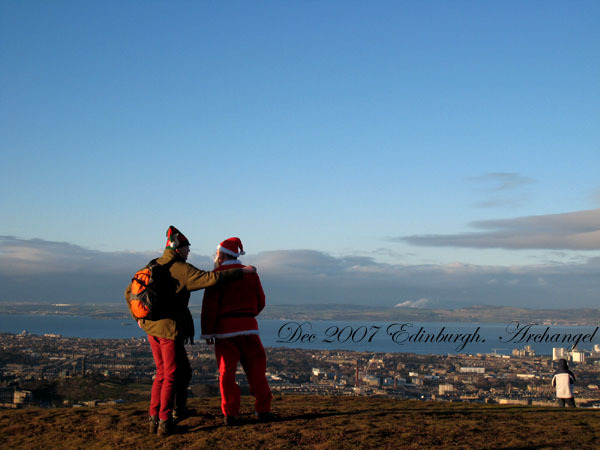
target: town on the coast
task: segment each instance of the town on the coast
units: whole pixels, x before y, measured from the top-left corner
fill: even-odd
[[[267,376],[274,393],[287,394],[382,396],[428,400],[537,405],[555,405],[554,390],[550,384],[555,368],[552,361],[564,357],[578,376],[574,392],[579,407],[600,407],[600,390],[597,383],[600,373],[600,345],[587,350],[555,348],[552,356],[538,355],[528,346],[513,349],[511,354],[463,354],[427,355],[408,353],[381,353],[332,350],[310,350],[280,347],[267,349]],[[19,334],[0,333],[0,407],[12,408],[34,406],[50,406],[77,407],[146,399],[131,397],[132,386],[144,385],[141,395],[147,396],[147,386],[151,383],[155,368],[146,338],[112,339],[71,338],[53,334],[33,335],[25,331]],[[193,372],[190,396],[218,395],[218,372],[212,348],[202,343],[186,346]],[[240,368],[238,372],[238,384],[247,391],[246,378]],[[81,386],[85,380],[94,380],[85,391]]]

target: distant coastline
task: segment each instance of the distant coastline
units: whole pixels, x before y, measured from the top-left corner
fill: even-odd
[[[436,309],[401,307],[366,306],[339,304],[274,305],[269,304],[260,315],[261,319],[325,320],[353,320],[435,322],[496,323],[508,323],[516,320],[522,323],[534,323],[542,325],[581,326],[600,324],[600,310],[592,308],[562,309],[533,309],[487,305],[481,305],[452,309]],[[100,319],[116,319],[127,320],[131,319],[124,302],[114,303],[74,303],[11,301],[1,301],[0,306],[4,314],[65,315],[75,315]],[[193,315],[199,317],[201,310],[200,303],[193,302],[190,306]]]

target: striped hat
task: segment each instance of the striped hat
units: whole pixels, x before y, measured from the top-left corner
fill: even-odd
[[[166,232],[167,240],[166,247],[168,248],[177,249],[183,247],[191,245],[189,241],[175,226],[170,226]]]

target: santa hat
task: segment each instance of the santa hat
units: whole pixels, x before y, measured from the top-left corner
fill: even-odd
[[[189,241],[175,226],[170,226],[166,233],[167,239],[166,248],[178,249],[190,245]]]
[[[242,243],[240,239],[236,237],[231,238],[227,239],[219,244],[217,250],[222,252],[226,254],[237,258],[238,257],[245,254]]]

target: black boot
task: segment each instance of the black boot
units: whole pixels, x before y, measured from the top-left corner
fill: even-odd
[[[159,421],[157,416],[150,416],[149,419],[149,433],[152,434],[156,434],[158,429],[158,425]]]
[[[240,419],[236,416],[225,416],[224,418],[224,422],[226,426],[237,426],[241,424],[241,423]]]
[[[157,434],[160,436],[166,437],[174,433],[175,431],[175,425],[172,419],[167,419],[169,420],[160,420],[158,424]]]

